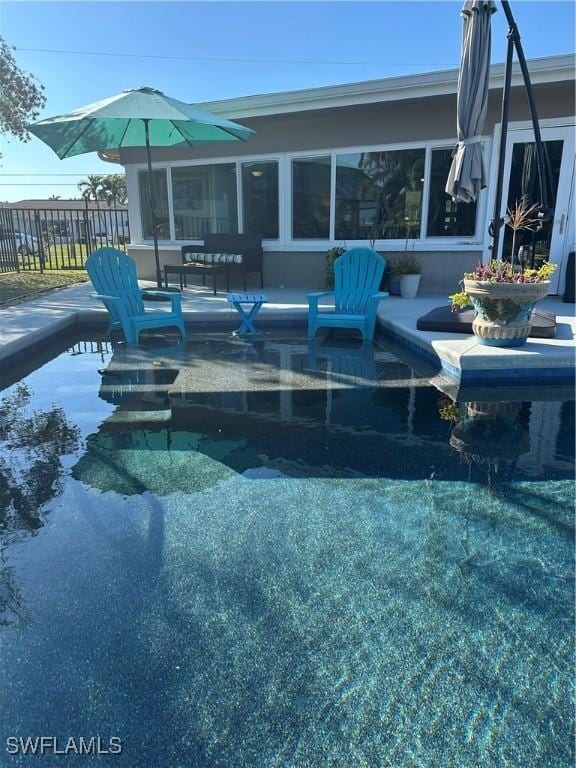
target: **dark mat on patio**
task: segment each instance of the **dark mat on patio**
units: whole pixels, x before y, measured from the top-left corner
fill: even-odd
[[[417,329],[425,331],[431,331],[472,334],[473,309],[462,309],[452,312],[449,305],[434,309],[417,320]],[[554,338],[556,329],[556,315],[541,309],[534,309],[532,316],[530,337],[539,338]]]

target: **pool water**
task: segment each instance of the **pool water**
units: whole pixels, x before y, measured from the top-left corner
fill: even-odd
[[[32,757],[6,751],[9,737],[55,736],[61,749],[69,738],[121,738],[122,754],[46,756],[39,764],[243,768],[475,768],[479,767],[560,768],[573,765],[573,542],[574,402],[562,392],[541,391],[495,401],[489,390],[455,403],[388,348],[369,349],[331,340],[312,349],[301,339],[269,335],[252,344],[217,336],[192,339],[185,348],[131,350],[104,342],[79,342],[0,394],[0,765],[29,765]]]

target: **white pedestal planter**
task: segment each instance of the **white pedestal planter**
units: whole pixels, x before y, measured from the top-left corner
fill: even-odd
[[[411,275],[402,275],[400,279],[400,293],[403,298],[415,298],[417,294],[421,276],[420,274],[413,274]]]
[[[522,346],[529,335],[531,314],[536,302],[548,295],[550,284],[549,280],[538,283],[496,283],[474,280],[464,280],[464,290],[469,297],[476,311],[476,316],[473,322],[473,331],[480,343],[492,346]]]

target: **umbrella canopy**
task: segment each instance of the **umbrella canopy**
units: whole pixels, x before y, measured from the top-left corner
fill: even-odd
[[[162,286],[156,220],[156,209],[153,191],[152,174],[151,147],[194,146],[208,142],[247,140],[254,131],[245,127],[172,98],[148,86],[124,91],[120,94],[88,105],[65,114],[39,121],[28,126],[29,131],[50,146],[61,159],[94,151],[135,147],[146,147],[148,167],[148,180],[158,288]]]
[[[254,132],[250,129],[167,96],[153,88],[141,87],[98,101],[65,114],[39,121],[29,126],[31,132],[51,147],[61,159],[99,150],[146,146],[146,125],[148,126],[149,144],[155,147],[168,147],[182,145],[194,146],[205,142],[246,140]]]
[[[457,118],[458,144],[455,149],[445,191],[457,202],[474,202],[482,188],[486,186],[485,174],[480,137],[484,127],[487,109],[491,47],[491,16],[497,10],[493,0],[467,0],[462,8],[463,23],[462,46],[457,99]]]

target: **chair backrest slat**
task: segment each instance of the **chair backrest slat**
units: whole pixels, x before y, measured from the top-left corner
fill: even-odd
[[[361,314],[365,312],[370,297],[378,291],[385,267],[385,260],[371,248],[359,247],[347,251],[334,262],[335,306],[337,312],[345,314]]]
[[[91,253],[86,262],[86,268],[89,276],[97,292],[102,295],[111,295],[122,299],[123,308],[128,316],[132,316],[144,314],[144,306],[137,278],[135,262],[126,254],[114,248],[101,248]],[[108,305],[113,321],[120,321],[118,310],[112,305]]]

